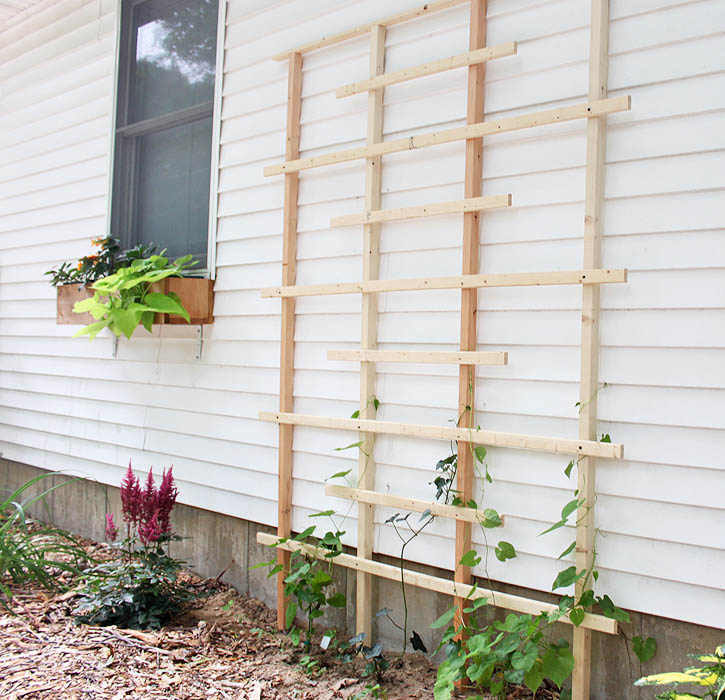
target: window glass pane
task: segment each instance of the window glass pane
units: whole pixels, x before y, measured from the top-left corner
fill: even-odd
[[[158,244],[159,249],[166,248],[170,259],[189,253],[200,258],[199,268],[203,269],[206,265],[211,153],[211,117],[144,136],[138,139],[138,166],[136,214],[136,240]]]
[[[216,53],[216,41],[218,10],[218,0],[151,0],[135,7],[133,15],[133,31],[135,35],[135,61],[132,68],[128,122],[132,123],[213,100]]]

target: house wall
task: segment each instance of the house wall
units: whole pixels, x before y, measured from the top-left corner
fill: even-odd
[[[109,338],[73,340],[73,327],[55,325],[55,295],[42,273],[59,262],[87,254],[90,238],[107,230],[117,0],[59,0],[0,30],[0,446],[3,458],[48,469],[64,469],[117,485],[130,458],[138,470],[174,465],[182,503],[268,525],[276,525],[277,426],[257,421],[257,412],[278,407],[279,300],[260,299],[258,289],[280,281],[283,181],[262,176],[263,166],[284,160],[287,66],[269,59],[280,50],[417,4],[408,0],[232,1],[228,4],[219,162],[215,322],[205,327],[202,360],[195,361],[196,329],[173,326],[119,342],[116,358]],[[602,288],[600,430],[626,446],[623,462],[599,461],[597,505],[599,589],[628,609],[718,628],[725,627],[724,462],[725,339],[724,54],[725,5],[718,0],[611,0],[610,95],[632,94],[632,111],[609,117],[603,266],[629,268],[629,284]],[[478,369],[476,419],[486,429],[570,437],[576,435],[581,291],[577,288],[483,289],[479,295],[479,349],[509,351],[509,366]],[[572,123],[490,137],[484,147],[484,194],[512,192],[514,207],[482,215],[482,272],[571,269],[581,267],[585,123]],[[489,0],[489,44],[518,40],[519,54],[488,64],[486,117],[500,117],[584,100],[587,88],[589,2],[582,0]],[[555,558],[574,538],[570,527],[539,538],[573,496],[563,457],[491,448],[486,459],[494,483],[486,486],[484,503],[506,514],[506,526],[487,542],[512,541],[520,555],[503,565],[490,555],[478,573],[508,584],[547,591],[562,563]],[[295,411],[348,417],[357,406],[358,374],[355,364],[326,361],[327,349],[359,346],[360,298],[341,296],[300,299],[297,305]],[[360,162],[304,172],[301,176],[298,283],[360,279],[360,230],[329,228],[329,216],[361,211],[364,165]],[[367,105],[364,95],[336,101],[334,87],[367,76],[367,42],[362,38],[311,54],[304,61],[301,149],[308,155],[363,143]],[[388,278],[459,273],[462,220],[452,216],[384,224],[380,276]],[[460,295],[452,291],[379,295],[381,349],[456,349]],[[346,513],[346,543],[355,544],[355,508],[324,496],[324,478],[357,465],[355,451],[334,451],[358,439],[353,433],[296,428],[293,526],[300,531],[319,507]],[[457,378],[454,367],[381,364],[377,391],[382,419],[445,425],[457,416]],[[451,144],[383,159],[383,208],[463,197],[463,145]],[[463,70],[391,87],[386,92],[385,133],[388,138],[462,124],[467,93]],[[467,5],[388,30],[387,69],[393,70],[466,50]],[[446,443],[378,437],[376,489],[431,499],[435,462],[449,451]],[[416,562],[453,566],[453,526],[437,520],[405,553]],[[379,508],[376,551],[395,556],[399,543]]]

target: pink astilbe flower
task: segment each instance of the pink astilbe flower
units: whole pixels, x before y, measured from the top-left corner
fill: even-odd
[[[162,533],[158,520],[159,512],[155,511],[150,519],[138,526],[138,533],[142,543],[146,545],[156,542],[160,537]]]
[[[152,518],[158,509],[158,495],[151,468],[150,469],[142,493],[142,517],[144,521],[149,522]]]
[[[105,532],[106,538],[109,542],[113,542],[117,539],[118,535],[118,530],[115,524],[114,520],[113,513],[108,513],[106,516],[106,523]]]
[[[157,494],[158,520],[162,534],[171,534],[170,514],[175,504],[178,493],[178,490],[175,485],[172,473],[173,465],[168,471],[164,470],[162,481]]]
[[[121,483],[120,492],[122,507],[123,518],[126,523],[131,524],[136,524],[140,522],[144,515],[142,493],[138,478],[134,476],[131,466],[131,462],[129,462],[128,469]]]

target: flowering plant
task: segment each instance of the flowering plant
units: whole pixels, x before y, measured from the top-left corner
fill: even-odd
[[[122,552],[119,558],[97,566],[87,574],[81,601],[76,610],[82,622],[136,628],[160,628],[165,621],[179,610],[180,604],[189,596],[177,582],[177,574],[183,563],[169,556],[168,545],[171,541],[182,539],[173,532],[170,517],[178,494],[171,468],[163,473],[161,482],[157,489],[151,469],[143,486],[134,474],[130,463],[121,485],[122,518],[126,526],[126,537],[118,544],[119,529],[112,513],[106,515],[106,538]]]
[[[75,283],[79,285],[88,285],[112,273],[120,253],[119,241],[111,236],[91,239],[92,244],[98,251],[80,258],[77,263],[64,262],[58,268],[52,269],[43,274],[51,276],[51,284],[54,288],[59,285]]]

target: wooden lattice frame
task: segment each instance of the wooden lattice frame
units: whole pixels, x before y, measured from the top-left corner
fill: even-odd
[[[470,444],[485,444],[578,455],[578,489],[585,502],[577,514],[576,569],[592,567],[593,555],[596,458],[622,459],[623,445],[596,442],[599,336],[599,284],[627,282],[626,270],[599,270],[607,114],[629,109],[630,97],[607,98],[609,0],[592,0],[588,103],[484,122],[485,62],[518,52],[515,41],[486,48],[486,0],[440,0],[276,55],[274,60],[289,60],[286,162],[265,168],[265,175],[285,174],[282,286],[263,290],[261,296],[282,298],[280,412],[260,412],[260,419],[279,423],[279,472],[278,537],[291,535],[293,425],[301,425],[357,430],[369,448],[376,434],[416,436],[458,441],[457,487],[465,504],[473,494],[473,468]],[[577,440],[476,430],[473,412],[476,364],[507,364],[507,352],[477,352],[478,289],[482,287],[577,284],[582,285],[582,324],[579,433]],[[489,208],[511,206],[511,194],[481,197],[483,136],[581,118],[587,118],[586,180],[583,265],[581,270],[481,275],[479,271],[480,229],[479,212]],[[329,351],[328,359],[360,361],[360,418],[352,419],[293,414],[295,298],[299,296],[362,293],[361,347],[359,351]],[[365,158],[365,209],[363,214],[332,218],[331,226],[364,225],[362,281],[356,282],[297,286],[296,279],[297,198],[299,170]],[[471,587],[471,570],[458,564],[462,555],[471,548],[471,527],[481,516],[476,510],[375,492],[372,448],[360,457],[360,482],[356,489],[327,485],[326,494],[355,500],[359,504],[357,556],[340,555],[335,563],[357,570],[357,631],[370,635],[372,575],[399,581],[401,570],[373,560],[374,506],[386,505],[453,518],[457,524],[453,581],[404,570],[406,583],[453,595],[461,618],[464,597],[489,597],[497,607],[534,614],[557,607],[531,599]],[[370,78],[337,88],[337,98],[368,91],[368,130],[366,146],[300,159],[299,146],[303,53],[368,34],[370,38]],[[374,421],[375,362],[447,362],[459,365],[459,428]],[[460,352],[378,351],[377,346],[377,293],[385,291],[461,288]],[[462,276],[379,281],[379,240],[382,221],[463,212]],[[464,200],[390,210],[380,210],[382,155],[466,139]],[[468,65],[467,126],[388,141],[383,141],[383,107],[385,86]],[[385,74],[385,27],[459,5],[470,1],[469,52],[392,73]],[[600,615],[587,614],[579,627],[574,627],[573,699],[589,699],[592,630],[616,635],[617,622]],[[290,541],[278,546],[278,556],[285,569],[278,575],[278,625],[283,628],[286,605],[283,582],[291,551],[303,550],[315,556],[325,556],[313,547]],[[275,536],[258,533],[258,542],[271,545],[278,541]]]

